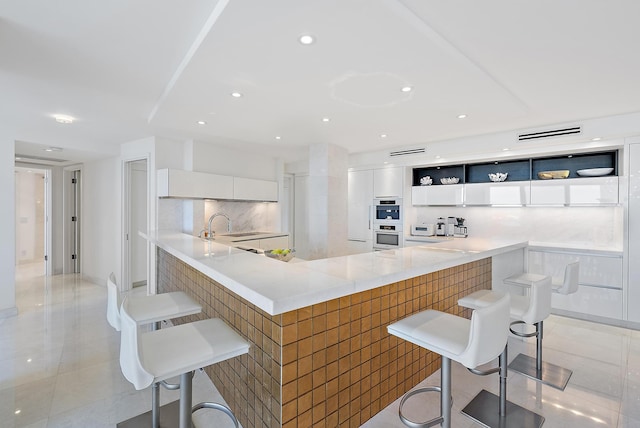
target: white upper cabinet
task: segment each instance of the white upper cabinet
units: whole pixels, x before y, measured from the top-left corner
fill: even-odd
[[[616,176],[608,176],[604,177],[587,177],[571,179],[537,180],[531,182],[531,205],[570,205],[574,206],[581,205],[613,205],[619,203],[619,178]]]
[[[348,176],[348,239],[359,241],[372,241],[372,207],[374,196],[373,187],[373,170],[365,170],[361,171],[349,171]]]
[[[277,182],[220,175],[208,173],[188,171],[173,169],[159,169],[157,173],[157,197],[168,197],[192,199],[210,199],[233,200],[262,201],[278,201],[278,189]]]
[[[373,181],[374,197],[376,198],[391,197],[398,198],[403,196],[404,176],[404,167],[390,167],[388,168],[377,169],[373,171]]]
[[[518,182],[480,183],[470,183],[465,185],[465,194],[464,199],[466,205],[526,205],[530,203],[530,181],[520,181]]]
[[[278,187],[277,182],[271,181],[234,177],[233,178],[233,199],[236,200],[259,201],[278,201]]]
[[[416,186],[412,186],[412,205],[423,205],[444,206],[463,205],[464,185],[460,184],[452,184],[450,185]]]
[[[157,191],[158,197],[170,197],[196,199],[233,199],[233,177],[207,173],[187,171],[174,169],[161,169],[157,171]]]

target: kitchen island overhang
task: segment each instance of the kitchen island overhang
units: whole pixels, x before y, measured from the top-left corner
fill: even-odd
[[[457,299],[476,290],[491,288],[492,256],[525,248],[527,242],[491,243],[470,240],[449,242],[447,248],[434,249],[441,244],[429,246],[290,264],[216,244],[211,245],[189,235],[164,233],[151,238],[158,246],[158,292],[184,290],[202,303],[203,314],[176,321],[183,322],[210,317],[220,317],[251,343],[249,354],[204,369],[244,427],[359,426],[439,368],[440,360],[437,355],[388,335],[386,326],[413,313],[432,308],[467,317],[471,311],[457,306]],[[269,290],[280,283],[282,290]]]

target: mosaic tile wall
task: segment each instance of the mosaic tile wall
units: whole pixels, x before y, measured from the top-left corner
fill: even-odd
[[[203,307],[203,314],[177,321],[182,322],[208,317],[221,317],[252,343],[249,354],[205,369],[207,373],[245,428],[300,427],[358,427],[440,367],[439,356],[388,334],[385,326],[411,314],[430,308],[468,317],[471,310],[457,307],[457,299],[478,289],[491,289],[491,259],[486,259],[348,296],[272,317],[199,272],[159,249],[158,258],[158,283],[160,292],[182,290],[197,298]]]

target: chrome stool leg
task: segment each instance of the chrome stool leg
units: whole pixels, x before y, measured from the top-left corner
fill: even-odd
[[[399,417],[404,424],[410,428],[426,428],[441,424],[443,428],[451,428],[451,409],[452,405],[451,388],[451,359],[445,357],[441,357],[441,387],[424,387],[411,391],[404,395],[399,406]],[[440,415],[430,420],[422,422],[415,422],[405,417],[401,411],[407,399],[413,396],[425,392],[440,392]]]

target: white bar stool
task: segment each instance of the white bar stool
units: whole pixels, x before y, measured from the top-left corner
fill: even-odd
[[[137,325],[153,324],[153,330],[160,329],[160,321],[200,313],[203,308],[183,291],[152,295],[135,295],[130,297],[130,316],[136,321]],[[152,428],[158,428],[162,422],[169,424],[178,420],[178,408],[175,403],[170,403],[160,408],[159,384],[154,384],[152,388],[152,407],[151,411],[119,423],[117,428],[125,428],[151,425]],[[114,274],[112,272],[107,279],[107,319],[110,325],[117,331],[121,331],[121,322],[120,309],[121,297]],[[180,385],[161,382],[164,387],[170,390],[178,389]]]
[[[451,427],[451,408],[452,404],[451,387],[451,360],[457,361],[466,367],[473,369],[494,359],[504,353],[507,341],[509,320],[509,306],[510,298],[508,294],[500,294],[499,298],[493,303],[472,313],[471,320],[435,310],[426,310],[403,319],[386,327],[389,333],[441,355],[442,362],[440,387],[427,387],[408,392],[401,400],[399,411],[399,417],[405,425],[411,428],[430,427],[439,424],[446,428]],[[436,418],[423,422],[414,422],[402,415],[402,408],[408,398],[416,394],[431,391],[440,391],[440,400],[441,414]],[[501,388],[504,374],[504,388],[506,388],[506,367],[501,372]],[[500,408],[496,402],[495,413],[503,413],[505,409]]]
[[[569,263],[566,267],[562,278],[552,277],[552,291],[559,294],[566,295],[572,294],[578,291],[579,285],[579,261],[574,261],[576,262]]]
[[[248,353],[250,344],[221,320],[216,318],[203,320],[139,334],[137,322],[130,316],[130,309],[134,299],[125,298],[120,311],[122,332],[121,337],[120,364],[123,375],[139,390],[180,374],[179,428],[192,428],[191,412],[204,407],[222,410],[231,417],[237,428],[239,423],[229,407],[214,403],[200,403],[192,408],[192,372],[197,369]]]

